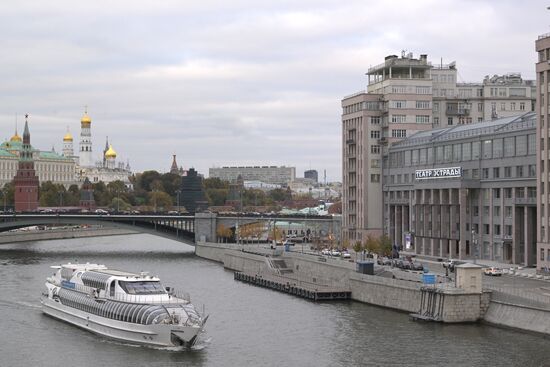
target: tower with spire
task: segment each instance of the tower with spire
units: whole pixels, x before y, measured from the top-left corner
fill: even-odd
[[[67,128],[67,132],[63,138],[63,148],[62,155],[67,158],[71,158],[72,159],[74,155],[73,142],[73,137],[69,130],[68,126]]]
[[[83,116],[81,119],[80,149],[80,156],[79,158],[81,167],[93,167],[94,165],[92,153],[91,127],[91,119],[87,113],[87,107]]]
[[[112,145],[109,145],[108,149],[105,151],[104,156],[105,167],[109,169],[114,170],[116,166],[116,159],[117,155],[116,151],[112,148]]]
[[[173,174],[180,175],[180,174],[176,160],[176,156],[174,153],[173,157],[173,161],[171,166],[170,173]]]
[[[14,187],[15,191],[14,195],[15,207],[16,212],[27,212],[36,210],[38,207],[38,199],[39,179],[34,169],[33,150],[30,141],[30,134],[28,126],[28,115],[25,115],[25,126],[24,128],[22,148],[20,153],[17,173],[14,179]]]

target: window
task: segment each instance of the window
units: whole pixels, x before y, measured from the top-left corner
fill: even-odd
[[[434,102],[433,105],[433,110],[434,112],[438,112],[439,110],[439,104],[438,102]]]
[[[407,107],[406,105],[406,101],[390,101],[390,107],[393,108],[399,109],[403,109]]]
[[[534,134],[529,134],[528,137],[528,153],[529,155],[533,155],[536,154],[536,135]]]
[[[405,123],[406,121],[406,115],[392,115],[391,118],[391,122],[394,123]]]
[[[488,179],[489,177],[489,170],[488,168],[484,168],[482,169],[483,179]]]
[[[503,111],[507,110],[506,109],[505,106],[506,106],[505,102],[502,102],[500,106],[500,110]]]
[[[505,216],[509,218],[512,217],[512,207],[510,206],[506,206],[505,209]]]
[[[489,224],[485,224],[483,225],[484,229],[484,234],[488,235],[489,233],[490,235],[490,226]]]
[[[516,136],[515,152],[516,156],[523,156],[527,154],[527,137],[526,135],[522,135],[520,136]]]
[[[371,131],[370,133],[370,137],[373,139],[379,139],[380,137],[380,131]]]
[[[371,177],[371,182],[374,183],[379,183],[380,181],[380,174],[372,174],[370,175]]]
[[[483,118],[482,117],[478,117],[477,122],[483,122]]]
[[[493,144],[492,142],[493,148],[493,158],[501,158],[503,153],[503,140],[501,139],[493,139]]]
[[[371,159],[371,167],[374,168],[379,168],[380,166],[380,160],[378,159]]]
[[[430,107],[430,102],[428,101],[416,101],[416,108],[419,109],[429,109]]]
[[[516,177],[520,178],[523,177],[523,166],[516,166]]]
[[[428,115],[417,115],[416,118],[416,123],[430,123],[430,116]]]
[[[160,282],[156,281],[119,281],[120,286],[127,294],[138,295],[161,294],[165,294],[166,292],[162,286]]]
[[[489,206],[484,206],[483,209],[483,214],[486,218],[487,217],[489,216],[489,212],[490,210]]]
[[[536,175],[536,165],[528,165],[528,176],[531,177],[535,177]]]
[[[483,141],[483,158],[487,159],[492,158],[492,140],[487,140]]]
[[[500,192],[500,188],[494,188],[493,191],[493,198],[496,199],[500,199],[501,195]]]
[[[513,137],[507,137],[505,138],[504,139],[504,157],[511,157],[515,155],[515,138]]]
[[[476,142],[472,142],[472,158],[473,160],[481,158],[480,157],[480,142],[478,141],[474,141]]]
[[[452,160],[452,145],[446,145],[444,148],[444,161],[447,162],[451,162]]]
[[[496,217],[500,217],[501,213],[500,208],[501,210],[500,206],[494,206],[493,209],[493,216]]]
[[[428,86],[417,86],[416,89],[416,94],[431,94],[431,88]]]
[[[467,161],[471,160],[471,143],[467,142],[469,143],[463,143],[462,146],[462,159],[463,161]]]
[[[516,110],[516,104],[515,102],[511,102],[510,107],[511,110],[514,111]]]
[[[478,110],[478,112],[483,112],[483,103],[479,103],[477,104]]]
[[[479,208],[478,206],[474,206],[472,207],[473,215],[474,216],[479,216]]]
[[[525,102],[520,102],[520,111],[525,111]]]
[[[433,124],[435,125],[439,125],[439,117],[433,117]]]
[[[374,154],[380,154],[380,145],[371,145],[371,153]]]
[[[507,166],[509,167],[504,167],[504,177],[507,178],[511,178],[512,176],[512,167],[511,167]]]
[[[499,224],[495,224],[494,227],[494,231],[493,235],[495,235],[499,236],[501,233],[501,226]]]
[[[479,179],[479,169],[472,169],[472,179]]]
[[[448,125],[453,125],[453,117],[448,117]]]
[[[543,261],[544,261],[544,253],[545,251],[544,250],[546,249],[542,248],[540,250],[540,260]]]
[[[493,178],[500,178],[500,169],[499,167],[495,167],[494,169],[493,167]]]
[[[404,129],[392,129],[392,137],[395,138],[405,138],[406,136],[406,130]]]
[[[380,118],[379,116],[373,117],[375,116],[371,117],[370,116],[370,121],[371,125],[379,125],[380,123]]]
[[[405,86],[394,85],[393,87],[392,85],[392,93],[407,93],[407,87]]]

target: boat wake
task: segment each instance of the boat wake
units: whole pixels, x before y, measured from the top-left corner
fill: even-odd
[[[128,347],[145,348],[164,351],[175,352],[180,352],[199,351],[205,349],[211,342],[212,338],[210,337],[204,340],[197,340],[194,346],[190,348],[183,346],[158,346],[142,344],[135,344],[123,342],[116,340],[104,338],[101,338],[101,342],[123,346]]]

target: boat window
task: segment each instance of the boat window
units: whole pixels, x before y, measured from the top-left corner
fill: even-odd
[[[115,281],[114,279],[111,283],[110,288],[110,296],[113,297],[115,296]]]
[[[142,295],[161,294],[165,294],[166,292],[159,281],[134,281],[136,282],[119,281],[120,286],[127,294],[134,295]]]

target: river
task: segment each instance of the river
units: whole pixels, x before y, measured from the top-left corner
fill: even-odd
[[[521,366],[550,366],[550,350],[547,338],[481,325],[446,325],[410,321],[406,314],[354,302],[315,303],[280,293],[234,281],[232,273],[218,264],[194,256],[192,247],[150,235],[119,236],[20,243],[0,246],[0,366],[261,366]],[[195,348],[191,350],[153,348],[129,345],[105,339],[42,314],[39,299],[46,277],[54,271],[48,266],[77,261],[101,263],[114,268],[131,271],[147,271],[161,277],[164,284],[189,292],[195,305],[210,314],[205,333]]]

